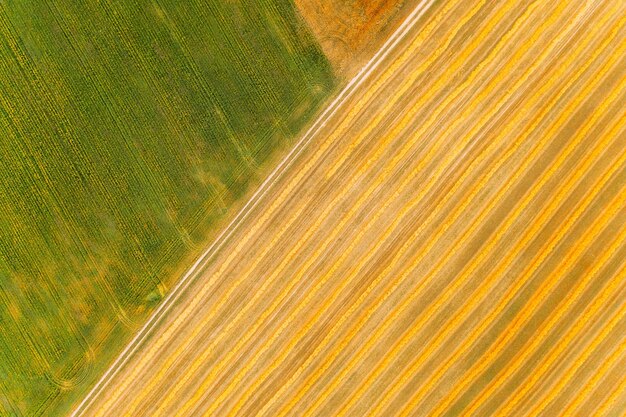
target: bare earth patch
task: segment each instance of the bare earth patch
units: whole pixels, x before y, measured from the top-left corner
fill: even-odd
[[[295,2],[302,15],[318,39],[324,52],[335,68],[338,75],[342,77],[350,78],[373,54],[413,8],[417,4],[417,0],[296,0]]]

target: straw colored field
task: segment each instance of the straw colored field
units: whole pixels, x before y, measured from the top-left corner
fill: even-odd
[[[207,234],[235,200],[245,194],[248,183],[266,175],[260,167],[277,148],[284,148],[334,89],[330,66],[292,4],[282,0],[264,0],[249,4],[209,0],[185,1],[9,1],[0,3],[0,279],[0,415],[52,415],[63,412],[91,384],[173,282],[182,262],[186,264],[206,244]]]
[[[93,416],[291,415],[299,416],[384,415],[623,415],[626,408],[626,269],[626,108],[626,3],[607,0],[570,2],[454,0],[439,3],[388,59],[386,64],[324,128],[315,143],[232,240],[176,309],[86,413]]]
[[[325,54],[329,59],[340,76],[348,78],[354,75],[362,66],[381,46],[384,41],[418,2],[414,0],[295,0],[296,5],[318,39]]]

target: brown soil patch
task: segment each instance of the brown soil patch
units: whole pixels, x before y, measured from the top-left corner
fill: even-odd
[[[295,2],[302,15],[318,39],[324,52],[333,65],[338,76],[349,78],[355,74],[360,68],[384,42],[387,38],[416,4],[418,0],[296,0]]]

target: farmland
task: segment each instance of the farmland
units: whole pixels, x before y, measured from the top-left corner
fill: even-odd
[[[265,176],[265,168],[279,150],[289,148],[295,136],[333,92],[336,83],[329,64],[291,1],[261,0],[252,5],[237,1],[196,0],[181,2],[167,0],[111,1],[32,1],[10,0],[0,3],[0,351],[0,415],[58,415],[66,413],[108,365],[173,284],[190,260],[196,257],[236,202],[247,195],[248,188]]]
[[[216,415],[311,416],[415,415],[434,416],[477,415],[623,415],[626,408],[626,214],[626,72],[626,3],[610,1],[549,2],[514,0],[498,2],[453,0],[433,3],[428,11],[314,137],[314,141],[279,181],[145,343],[87,409],[85,415],[179,416]]]

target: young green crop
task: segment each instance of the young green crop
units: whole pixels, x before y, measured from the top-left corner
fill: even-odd
[[[176,278],[172,273],[183,258],[199,251],[209,229],[245,191],[252,178],[259,176],[262,165],[277,147],[287,145],[332,91],[335,81],[325,58],[288,0],[264,0],[253,2],[205,0],[178,2],[170,0],[60,2],[9,0],[0,6],[0,415],[56,415],[67,411],[122,347],[135,327],[161,299],[163,290]]]

